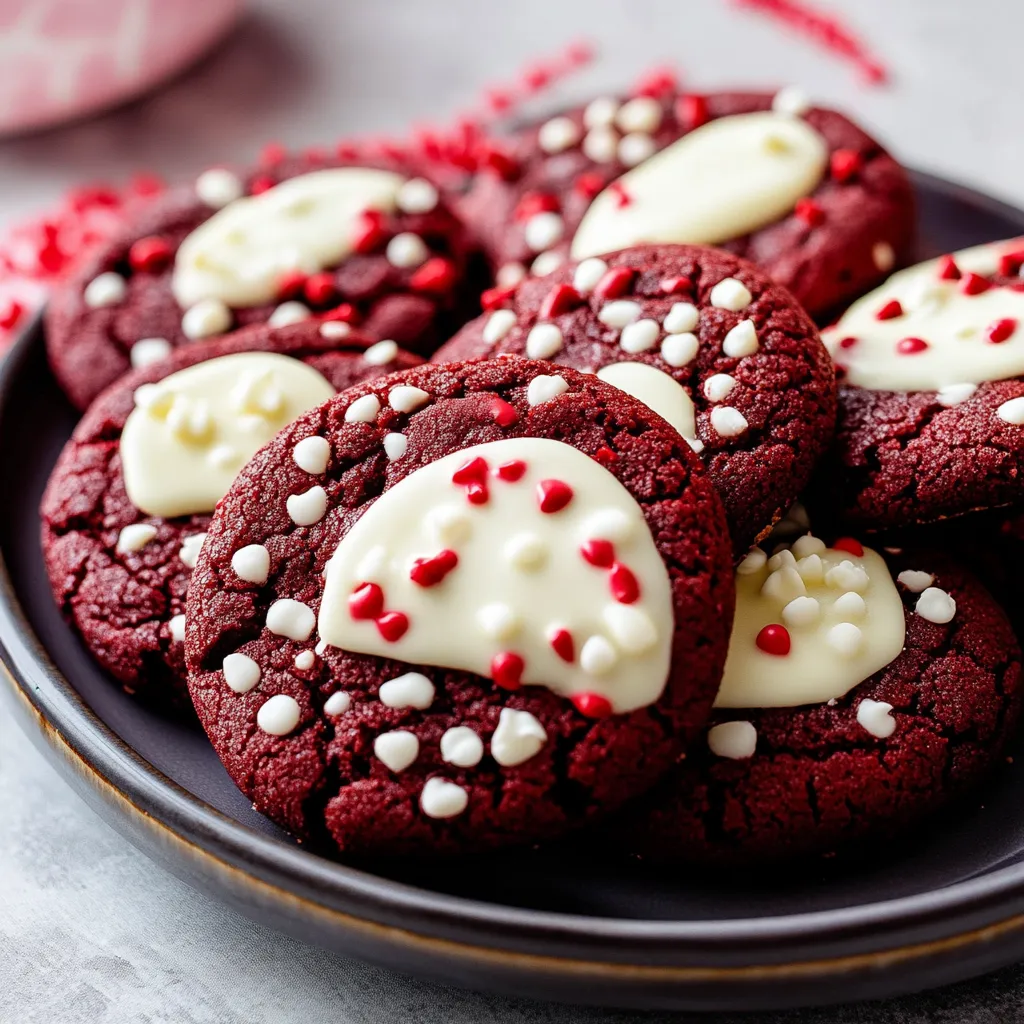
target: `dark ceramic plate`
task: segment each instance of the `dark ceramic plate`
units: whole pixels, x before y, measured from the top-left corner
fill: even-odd
[[[685,1008],[763,1008],[881,996],[946,983],[1000,966],[1024,955],[1024,757],[1017,757],[986,787],[983,806],[967,805],[905,847],[888,846],[869,862],[757,877],[714,876],[693,869],[662,872],[601,856],[593,844],[543,853],[524,851],[458,863],[373,865],[373,873],[329,861],[300,848],[252,809],[231,783],[201,733],[142,709],[102,676],[52,604],[42,565],[36,508],[47,476],[76,419],[47,372],[38,324],[17,343],[0,374],[0,653],[10,673],[8,692],[26,730],[88,801],[145,852],[188,881],[253,917],[302,939],[415,974],[490,990],[612,1005]],[[922,257],[1024,232],[1024,213],[934,178],[920,176]]]

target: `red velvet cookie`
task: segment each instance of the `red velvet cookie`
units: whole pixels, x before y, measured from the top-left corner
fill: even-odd
[[[461,851],[546,839],[619,806],[661,777],[706,718],[720,678],[732,609],[730,546],[720,499],[685,442],[641,403],[590,376],[536,362],[510,358],[416,368],[348,391],[286,429],[245,468],[214,516],[189,589],[186,646],[191,694],[202,723],[232,778],[259,809],[302,838],[323,837],[345,854]],[[300,447],[315,444],[327,455],[323,472],[307,472],[293,457]],[[318,515],[295,517],[296,505],[314,506]]]
[[[158,703],[187,705],[183,649],[185,597],[189,577],[216,501],[251,452],[307,404],[298,405],[281,373],[299,377],[297,388],[315,387],[316,404],[331,393],[393,369],[409,367],[420,361],[389,342],[376,343],[355,331],[340,339],[346,325],[305,323],[274,329],[259,324],[220,338],[184,347],[165,360],[128,374],[101,395],[81,420],[53,470],[41,507],[43,551],[55,599],[95,657],[126,690]],[[171,480],[173,449],[162,446],[148,453],[143,444],[129,453],[135,473],[126,489],[126,463],[121,450],[130,418],[150,415],[151,427],[175,432],[197,457],[182,485],[189,493],[184,504],[167,506],[167,496],[155,491],[144,471],[146,462],[158,476]],[[176,406],[170,386],[182,371],[200,364],[219,369],[212,383],[227,405],[244,405],[248,418],[240,444],[232,452],[216,408],[213,415],[182,385]],[[272,354],[269,363],[239,365],[238,359],[248,353]],[[147,513],[135,505],[130,494],[150,508]]]
[[[399,164],[358,166],[290,159],[241,175],[217,167],[202,173],[193,184],[141,208],[131,224],[92,253],[50,301],[46,325],[50,361],[58,381],[75,405],[83,410],[100,390],[127,370],[184,343],[257,322],[281,326],[311,315],[357,323],[375,337],[393,339],[410,350],[428,352],[458,324],[472,306],[467,297],[465,232],[431,183]]]
[[[909,255],[914,225],[912,188],[905,172],[873,139],[839,113],[814,107],[794,88],[776,93],[729,93],[599,99],[524,130],[513,142],[507,160],[479,175],[459,208],[497,269],[499,284],[516,283],[528,269],[543,276],[566,257],[580,259],[643,243],[713,244],[757,263],[818,318],[866,290]]]
[[[502,305],[467,325],[433,357],[437,362],[510,353],[529,355],[590,372],[638,397],[682,432],[702,458],[724,501],[736,550],[742,554],[782,515],[805,485],[817,460],[831,441],[835,415],[835,381],[831,362],[813,323],[787,292],[750,263],[722,251],[694,246],[643,246],[562,266],[546,278],[526,280]]]
[[[887,839],[911,828],[973,787],[999,758],[1019,716],[1021,701],[1020,651],[1004,612],[974,577],[943,556],[921,552],[879,556],[848,537],[834,541],[831,550],[807,534],[768,563],[759,548],[739,567],[736,623],[722,687],[705,741],[693,744],[683,765],[621,831],[634,851],[652,859],[757,865],[793,857],[833,853],[859,841]],[[802,578],[806,592],[795,595]]]
[[[893,276],[887,283],[854,304],[822,337],[836,362],[839,381],[839,410],[834,451],[822,464],[822,475],[814,486],[813,503],[862,529],[896,528],[950,518],[970,511],[1024,504],[1024,283],[1018,275],[1024,259],[1024,238],[981,246],[912,267]]]

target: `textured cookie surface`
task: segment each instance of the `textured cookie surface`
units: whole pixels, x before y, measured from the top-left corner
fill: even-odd
[[[835,385],[831,361],[812,322],[789,294],[751,264],[723,251],[703,247],[666,245],[631,248],[599,259],[568,263],[544,278],[527,280],[500,306],[467,325],[434,356],[435,362],[515,353],[536,356],[597,375],[642,399],[690,438],[723,498],[737,552],[742,553],[783,514],[807,482],[815,464],[830,442],[835,416]]]
[[[349,391],[293,424],[249,464],[214,517],[189,590],[186,644],[191,692],[201,720],[230,775],[258,808],[301,837],[325,838],[345,853],[454,851],[533,841],[553,836],[626,802],[661,776],[709,713],[723,664],[732,604],[729,542],[721,502],[689,447],[636,400],[577,371],[511,358],[417,368]],[[660,680],[640,672],[620,690],[606,683],[654,644],[669,657]],[[295,445],[314,435],[327,440],[331,452],[324,472],[313,479],[293,461]],[[288,505],[312,486],[326,493],[324,512],[315,523],[298,527]],[[614,633],[616,642],[587,633],[591,612],[642,627]],[[563,625],[542,635],[520,627],[554,601]],[[451,666],[476,664],[465,653],[494,637],[496,655],[481,672]],[[265,583],[242,579],[253,551],[267,554]],[[444,652],[430,664],[401,659],[399,652],[424,649],[436,640]],[[438,538],[407,563],[401,544],[418,544],[420,524]],[[618,495],[616,509],[585,497],[591,485]],[[350,534],[366,559],[349,578]],[[607,699],[579,689],[578,680],[588,673]],[[361,639],[344,648],[333,645],[346,628]],[[530,678],[547,653],[551,677]],[[650,605],[661,576],[664,586],[661,610]],[[655,568],[640,569],[640,551],[653,555]],[[571,466],[564,479],[551,468],[562,458]],[[526,502],[508,519],[505,500]],[[491,452],[526,451],[507,462]],[[478,535],[489,540],[481,553],[470,546]],[[634,700],[636,682],[655,689]],[[486,453],[462,462],[464,449]]]
[[[839,113],[814,107],[790,89],[779,94],[741,93],[601,99],[523,131],[513,142],[502,174],[482,173],[459,208],[498,270],[499,283],[510,283],[530,268],[542,274],[577,247],[583,229],[589,256],[648,241],[715,244],[760,265],[816,318],[862,293],[908,256],[913,232],[913,195],[906,172],[871,138]],[[603,205],[600,224],[591,206]],[[774,108],[778,121],[763,121]],[[623,226],[625,218],[636,218],[635,226]],[[679,233],[666,235],[670,222]]]
[[[705,740],[694,743],[686,760],[644,811],[630,818],[632,848],[646,857],[757,865],[799,856],[827,854],[862,841],[880,842],[904,832],[974,786],[999,758],[1019,716],[1021,699],[1020,652],[1006,617],[977,579],[941,555],[911,552],[887,557],[903,604],[906,646],[889,664],[841,696],[819,704],[790,707],[716,709]],[[822,680],[828,686],[828,665],[822,664]],[[844,657],[834,651],[832,665]]]
[[[42,542],[48,572],[57,603],[97,659],[124,688],[156,703],[188,705],[184,673],[183,641],[185,597],[192,566],[211,517],[209,513],[168,518],[146,515],[133,505],[126,492],[120,452],[120,437],[133,408],[136,389],[209,359],[252,351],[287,354],[312,366],[337,390],[390,370],[414,365],[418,358],[389,347],[368,349],[371,340],[354,331],[344,340],[322,337],[316,324],[309,322],[278,329],[257,325],[223,338],[194,344],[177,351],[170,359],[131,373],[101,395],[80,422],[54,468],[41,504]]]
[[[140,208],[133,223],[89,255],[51,300],[46,318],[48,353],[55,375],[74,405],[83,410],[104,387],[133,366],[142,365],[157,344],[156,352],[253,323],[285,323],[311,312],[346,319],[380,339],[394,339],[409,350],[428,352],[459,323],[467,303],[465,232],[430,184],[402,165],[355,166],[289,158],[239,176],[220,168],[205,172],[194,183]],[[340,210],[312,208],[304,227],[327,224],[324,236],[272,237],[268,232],[274,216],[286,227],[289,208],[296,223],[305,216],[303,202],[327,203],[323,189],[313,201],[304,195],[272,213],[258,208],[241,225],[247,236],[234,253],[223,248],[199,255],[198,266],[212,268],[201,289],[174,287],[183,243],[211,221],[269,193],[276,185],[338,170],[388,177],[339,184],[337,192],[344,202]],[[237,258],[255,254],[243,273],[257,276],[270,267],[275,281],[274,293],[251,294],[243,301],[226,289]],[[222,290],[225,301],[207,299],[183,307],[177,294],[215,294]],[[337,260],[329,255],[335,235],[346,241]],[[358,211],[360,197],[370,205],[367,212]]]

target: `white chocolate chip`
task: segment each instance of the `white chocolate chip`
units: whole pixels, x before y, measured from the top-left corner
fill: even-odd
[[[822,540],[809,534],[805,534],[797,539],[792,545],[792,550],[795,556],[799,559],[812,554],[820,554],[826,551],[826,545]]]
[[[786,86],[778,91],[773,98],[772,108],[774,112],[795,117],[799,117],[811,110],[811,102],[803,90],[795,86]]]
[[[619,142],[617,151],[618,159],[627,167],[634,167],[650,158],[656,151],[656,145],[654,140],[648,133],[634,132],[624,136]]]
[[[179,550],[179,559],[190,569],[194,569],[202,546],[206,538],[207,534],[205,532],[197,534],[191,535],[185,538]]]
[[[408,440],[404,434],[395,432],[391,432],[386,434],[383,440],[383,445],[385,452],[389,459],[393,461],[403,457],[406,453],[408,444]]]
[[[641,96],[627,101],[618,111],[615,117],[615,123],[619,129],[626,133],[635,132],[651,133],[657,130],[662,120],[662,108],[660,103],[652,97],[645,97]]]
[[[277,306],[267,320],[267,325],[274,328],[287,326],[307,320],[312,315],[310,310],[303,302],[293,301],[287,301]]]
[[[789,548],[782,545],[769,559],[767,563],[769,570],[773,571],[788,565],[795,567],[797,563],[795,555]]]
[[[351,423],[371,423],[375,421],[380,411],[380,402],[375,394],[367,394],[357,399],[349,405],[344,414],[345,421]]]
[[[483,605],[476,613],[476,621],[484,635],[494,640],[503,641],[511,639],[520,632],[522,625],[521,619],[515,613],[511,607],[506,604],[497,602]]]
[[[338,716],[348,711],[351,706],[351,699],[350,695],[342,691],[337,691],[330,696],[326,701],[324,705],[324,711],[327,715],[334,716]]]
[[[564,235],[565,226],[562,217],[557,213],[550,211],[534,214],[524,225],[524,239],[531,250],[535,252],[541,252],[549,249],[560,241]]]
[[[368,364],[380,366],[393,362],[397,357],[399,349],[397,343],[392,340],[383,340],[372,345],[364,352],[363,357]]]
[[[997,410],[997,416],[1006,422],[1015,425],[1024,425],[1024,395],[1007,401],[1000,405]]]
[[[856,714],[857,722],[871,735],[877,738],[884,739],[892,735],[896,727],[896,722],[891,713],[893,707],[890,703],[877,701],[866,698],[859,703]]]
[[[294,667],[301,671],[307,671],[315,666],[316,657],[313,651],[308,650],[298,653],[294,660]]]
[[[498,725],[492,735],[490,745],[492,757],[502,767],[511,767],[521,764],[535,756],[543,747],[547,740],[547,734],[541,722],[530,712],[506,708],[501,709]]]
[[[532,407],[544,404],[564,393],[568,390],[569,384],[559,375],[539,375],[530,381],[527,391],[527,403]]]
[[[138,523],[125,526],[120,530],[116,547],[116,552],[120,554],[133,553],[138,552],[157,536],[157,527],[150,524]]]
[[[920,593],[933,584],[935,578],[933,574],[917,570],[903,570],[897,577],[897,581],[901,584],[909,591],[915,593]]]
[[[728,374],[719,373],[711,376],[704,382],[703,389],[704,394],[707,399],[714,402],[724,400],[735,386],[737,382],[735,378]]]
[[[185,631],[186,619],[184,614],[179,614],[172,617],[168,623],[172,642],[183,642],[185,637]]]
[[[240,198],[244,195],[244,184],[237,175],[224,168],[212,168],[198,175],[194,186],[197,197],[208,206],[215,209],[219,209]]]
[[[640,654],[648,650],[657,642],[658,636],[655,625],[647,613],[633,605],[614,603],[605,606],[602,615],[603,620],[615,644],[627,654]]]
[[[556,251],[548,251],[542,252],[534,259],[530,269],[533,275],[539,277],[544,277],[558,269],[564,261],[564,256]]]
[[[863,596],[850,590],[837,598],[833,605],[833,615],[842,621],[861,621],[867,613],[867,606]]]
[[[396,195],[396,204],[399,210],[408,214],[422,214],[430,212],[435,209],[439,201],[439,195],[435,185],[422,178],[414,178],[406,181],[400,187]]]
[[[234,552],[231,562],[233,571],[242,580],[260,585],[266,584],[269,573],[270,560],[268,551],[265,546],[258,544],[252,544],[244,547]]]
[[[830,647],[844,657],[852,657],[858,653],[863,643],[863,635],[860,627],[848,622],[840,622],[829,629],[825,639]]]
[[[893,248],[889,243],[882,241],[875,244],[872,249],[872,256],[876,269],[882,273],[886,273],[892,269],[896,261],[896,256]]]
[[[261,670],[259,666],[251,657],[238,652],[227,655],[222,661],[222,670],[226,683],[233,692],[240,695],[251,691],[257,684],[261,677]]]
[[[410,269],[415,268],[423,264],[429,256],[429,250],[420,236],[411,232],[402,232],[395,236],[388,242],[385,252],[386,260],[397,268]]]
[[[290,495],[286,500],[286,505],[289,515],[294,523],[299,526],[310,526],[320,521],[323,517],[327,509],[328,499],[325,489],[319,485],[315,485],[306,491],[299,494]]]
[[[663,340],[660,351],[663,359],[668,365],[677,368],[683,367],[691,362],[698,352],[699,344],[697,336],[692,333],[683,333],[681,334],[670,334]]]
[[[586,127],[590,128],[611,125],[615,120],[619,107],[618,101],[612,97],[600,97],[591,101],[585,109],[583,116],[583,121]]]
[[[710,415],[710,421],[713,428],[720,436],[728,438],[738,436],[747,430],[749,425],[742,413],[730,406],[720,406],[712,409]]]
[[[620,347],[629,354],[635,354],[649,350],[656,345],[662,329],[655,319],[642,319],[628,324],[622,330],[619,341]]]
[[[782,617],[785,624],[791,627],[803,627],[811,625],[819,620],[821,612],[820,604],[816,599],[809,596],[801,596],[788,603],[782,610]]]
[[[828,586],[844,591],[851,591],[862,593],[866,590],[870,582],[867,572],[861,567],[848,560],[844,560],[826,573],[825,580]]]
[[[618,660],[618,656],[611,644],[603,636],[595,635],[587,639],[580,652],[580,666],[586,674],[598,676],[604,674],[612,669]]]
[[[375,739],[373,747],[375,756],[389,769],[393,772],[400,773],[410,766],[416,759],[419,753],[419,740],[413,733],[405,730],[395,730],[378,735]]]
[[[512,262],[501,265],[496,272],[495,277],[496,284],[500,287],[505,288],[514,287],[520,283],[526,276],[527,271],[523,264],[516,262]]]
[[[796,567],[798,572],[805,583],[812,584],[822,583],[824,580],[824,565],[819,554],[813,553],[798,560]]]
[[[422,711],[429,708],[435,699],[435,688],[433,683],[421,673],[409,672],[381,684],[379,691],[379,700],[388,707],[399,709],[412,707]]]
[[[752,294],[744,284],[735,278],[725,278],[713,287],[710,294],[711,304],[715,307],[735,312],[745,309],[752,302]]]
[[[257,724],[261,730],[270,735],[277,736],[283,736],[292,732],[298,724],[301,716],[299,705],[293,697],[285,694],[276,694],[263,703],[257,713]]]
[[[570,118],[565,116],[557,116],[543,123],[538,132],[538,145],[546,154],[555,154],[560,153],[574,146],[579,142],[581,135],[580,127]]]
[[[493,312],[488,319],[482,331],[482,338],[484,342],[493,345],[504,339],[516,324],[517,320],[516,315],[511,309],[500,309]]]
[[[345,338],[351,333],[351,327],[347,322],[336,320],[328,320],[320,324],[319,333],[321,337],[330,340],[339,340]]]
[[[470,536],[472,528],[470,519],[463,507],[452,505],[441,505],[429,510],[426,514],[426,522],[432,534],[441,545],[452,546],[465,542]]]
[[[736,571],[739,575],[752,575],[760,570],[766,563],[767,557],[764,551],[758,547],[754,547],[750,551],[738,565]]]
[[[727,332],[723,341],[723,351],[725,355],[735,358],[740,358],[754,354],[759,350],[759,343],[755,327],[751,320],[747,319],[740,322]]]
[[[699,311],[696,306],[688,302],[678,302],[673,304],[664,318],[663,327],[670,334],[682,334],[691,332],[695,330],[699,321]]]
[[[548,549],[542,540],[533,533],[524,532],[513,535],[505,544],[503,551],[504,556],[511,565],[520,570],[530,572],[539,570],[546,564],[548,557]]]
[[[977,391],[977,385],[972,383],[963,383],[959,384],[947,385],[939,389],[936,396],[938,403],[946,407],[952,407],[960,404],[972,396]]]
[[[399,385],[390,389],[388,396],[388,402],[395,411],[403,413],[410,413],[421,407],[429,401],[431,397],[429,393],[415,386]]]
[[[639,303],[631,300],[615,300],[604,305],[598,313],[598,319],[607,326],[620,330],[639,319],[643,311]]]
[[[307,605],[293,599],[285,598],[273,602],[267,612],[266,623],[268,629],[273,633],[297,641],[306,641],[312,633],[316,623],[315,615]]]
[[[638,524],[637,520],[632,519],[619,509],[607,508],[595,512],[588,516],[583,525],[581,535],[583,539],[590,539],[598,537],[604,538],[615,543],[626,543],[635,536],[636,530]]]
[[[472,729],[466,726],[456,726],[446,730],[440,741],[440,749],[442,760],[458,767],[473,767],[479,763],[484,753],[484,744],[479,735]]]
[[[431,777],[424,785],[420,798],[420,808],[426,816],[435,819],[446,819],[454,817],[462,813],[468,805],[468,794],[463,787],[439,777]]]
[[[761,594],[766,597],[777,601],[784,605],[806,593],[806,587],[801,577],[795,568],[791,566],[786,566],[772,572],[767,578],[762,586]]]
[[[189,340],[197,340],[224,333],[231,327],[233,318],[230,308],[218,298],[207,298],[199,301],[184,312],[181,323],[182,331]]]
[[[529,358],[536,359],[549,359],[563,349],[564,341],[562,331],[554,323],[541,323],[533,327],[527,336],[526,347],[526,353]]]
[[[312,475],[319,475],[325,472],[331,452],[329,441],[322,437],[314,435],[303,439],[296,444],[293,449],[293,460],[300,469]]]
[[[592,292],[608,270],[607,264],[599,258],[593,257],[583,260],[576,268],[573,279],[573,287],[581,296]]]
[[[709,748],[715,756],[736,760],[747,759],[753,756],[756,750],[757,736],[756,729],[750,721],[731,721],[718,724],[709,729],[707,739]]]
[[[614,160],[618,152],[619,138],[614,129],[609,126],[601,125],[590,129],[583,140],[582,149],[585,156],[594,163],[608,163]]]
[[[951,621],[956,612],[956,602],[947,592],[934,586],[930,586],[924,590],[917,602],[915,610],[920,617],[937,624],[943,624]]]
[[[84,290],[82,299],[89,308],[101,308],[110,306],[120,303],[127,296],[127,287],[125,279],[117,273],[108,271],[100,274],[91,280]]]
[[[149,366],[167,357],[171,353],[172,349],[170,342],[163,338],[153,337],[141,339],[133,344],[129,354],[131,367],[138,369]]]

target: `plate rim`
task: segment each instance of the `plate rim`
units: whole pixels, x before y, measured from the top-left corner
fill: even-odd
[[[532,968],[626,969],[637,981],[666,975],[676,980],[740,981],[754,971],[826,971],[877,965],[879,960],[934,955],[938,946],[985,943],[998,934],[1024,932],[1024,863],[1006,866],[946,887],[873,903],[789,915],[694,921],[596,917],[519,908],[456,896],[386,879],[256,832],[193,795],[148,763],[99,719],[55,665],[29,623],[0,552],[0,655],[6,683],[22,705],[18,721],[33,740],[39,737],[108,804],[120,797],[115,813],[134,816],[222,868],[241,870],[250,883],[271,887],[278,900],[301,901],[300,909],[330,914],[343,929],[384,926],[395,941],[442,943],[452,955],[481,959],[496,954],[530,959]],[[1024,227],[1024,210],[960,184],[931,174],[914,172],[915,186],[961,199]],[[35,346],[42,345],[41,314],[27,324],[0,364],[0,419],[7,413],[8,397]]]

